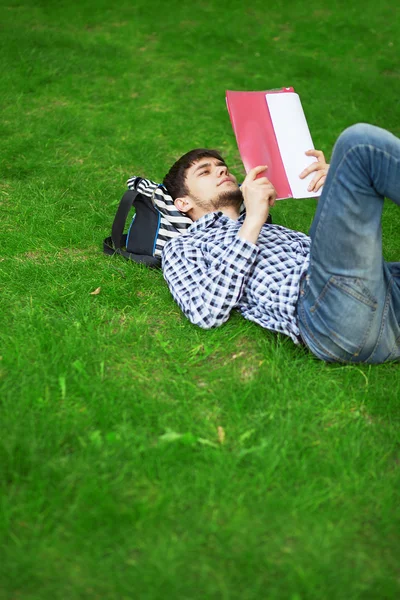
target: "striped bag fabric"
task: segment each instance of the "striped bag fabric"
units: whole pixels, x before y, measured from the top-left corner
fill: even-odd
[[[127,182],[128,189],[136,189],[143,195],[151,200],[153,205],[159,212],[159,221],[157,234],[154,247],[154,256],[161,256],[164,245],[170,239],[180,234],[184,233],[193,222],[190,218],[184,215],[176,209],[173,199],[167,192],[165,187],[150,180],[137,177],[132,177]],[[131,231],[127,234],[130,235]]]

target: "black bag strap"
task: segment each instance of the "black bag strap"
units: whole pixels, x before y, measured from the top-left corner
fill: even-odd
[[[124,230],[127,218],[135,199],[139,192],[136,190],[127,190],[122,197],[120,202],[112,225],[111,236],[113,245],[116,250],[120,249],[125,245],[126,235],[124,240]]]

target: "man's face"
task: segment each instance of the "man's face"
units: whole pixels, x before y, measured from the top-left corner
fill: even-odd
[[[205,209],[212,211],[231,205],[240,206],[243,199],[235,177],[229,171],[227,165],[223,162],[213,157],[205,157],[195,162],[186,172],[186,185],[189,191],[189,196],[194,199],[197,205]]]

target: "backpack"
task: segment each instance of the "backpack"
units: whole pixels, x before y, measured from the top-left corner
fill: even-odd
[[[103,244],[103,250],[105,254],[110,255],[118,254],[128,259],[152,268],[161,268],[161,256],[164,245],[172,238],[182,234],[193,224],[192,220],[177,210],[171,197],[164,186],[147,179],[134,176],[127,181],[128,189],[124,194],[120,202],[112,225],[111,236],[104,239]],[[136,210],[127,233],[123,233],[128,215],[132,207]],[[266,222],[273,223],[270,214]],[[243,204],[241,212],[245,211]]]
[[[161,256],[163,248],[168,240],[185,232],[194,223],[191,219],[185,216],[176,209],[172,198],[167,192],[165,187],[150,180],[139,177],[132,177],[127,182],[128,190],[124,193],[117,210],[112,227],[111,236],[105,239],[103,243],[103,250],[107,255],[119,254],[128,259],[155,268],[161,268]],[[133,205],[135,212],[127,233],[124,234],[126,219]]]

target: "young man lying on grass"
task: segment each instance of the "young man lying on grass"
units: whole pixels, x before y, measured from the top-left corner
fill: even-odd
[[[256,178],[267,166],[256,167],[248,173],[240,189],[221,156],[216,151],[194,150],[184,155],[171,168],[163,181],[178,210],[194,220],[187,234],[173,239],[166,244],[163,254],[163,273],[174,299],[191,322],[204,328],[219,326],[227,320],[234,307],[244,316],[270,330],[288,335],[296,343],[304,343],[316,357],[326,361],[378,363],[400,359],[400,263],[386,263],[382,257],[381,218],[384,196],[400,205],[400,140],[388,132],[370,125],[357,124],[342,133],[335,145],[330,168],[321,151],[311,151],[318,160],[305,170],[300,177],[316,171],[311,187],[315,191],[324,185],[309,235],[266,223],[270,208],[276,200],[276,190],[266,177]],[[240,217],[239,210],[243,200],[247,212]]]

